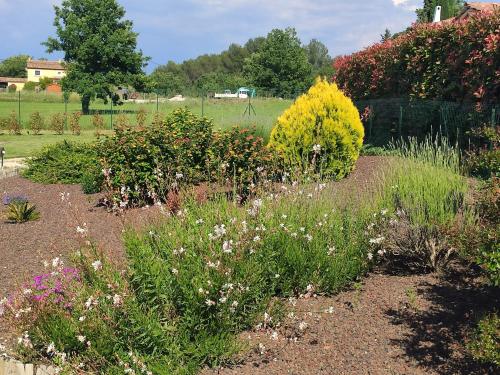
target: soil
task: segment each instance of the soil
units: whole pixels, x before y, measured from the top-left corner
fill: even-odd
[[[291,374],[297,375],[318,374],[330,375],[335,374],[423,374],[498,374],[498,369],[479,364],[470,357],[465,348],[465,342],[472,326],[483,310],[500,305],[500,296],[491,290],[467,281],[436,275],[397,276],[380,274],[371,274],[357,287],[333,297],[312,297],[300,299],[288,304],[288,311],[294,312],[294,318],[288,316],[282,326],[276,329],[277,337],[272,338],[273,329],[246,331],[239,339],[250,349],[230,367],[204,370],[202,375]],[[302,322],[308,324],[304,330],[299,329]]]
[[[368,277],[356,288],[333,297],[313,296],[296,300],[287,310],[295,314],[294,318],[287,318],[277,330],[277,340],[272,338],[272,329],[256,330],[243,333],[240,338],[247,348],[232,367],[202,370],[204,375],[219,374],[493,374],[493,369],[475,363],[464,350],[467,332],[485,307],[500,306],[498,296],[476,283],[458,277],[431,275],[401,276],[374,274]],[[120,266],[125,260],[121,236],[126,227],[139,228],[163,218],[156,208],[127,210],[124,215],[116,215],[94,205],[100,196],[83,194],[77,185],[40,185],[20,177],[0,178],[0,195],[23,195],[36,204],[41,214],[40,220],[22,224],[9,224],[0,218],[0,298],[32,278],[35,274],[44,272],[43,262],[59,256],[68,262],[72,253],[80,247],[85,240],[75,229],[85,223],[90,237],[105,254]],[[368,190],[373,184],[374,174],[384,163],[384,159],[377,157],[361,157],[356,170],[346,179],[332,184],[334,193],[353,189]],[[9,331],[0,319],[0,344],[6,340]],[[69,197],[63,201],[60,193],[69,193]],[[301,331],[299,324],[304,321],[308,326]],[[266,348],[259,351],[259,344],[263,344]]]

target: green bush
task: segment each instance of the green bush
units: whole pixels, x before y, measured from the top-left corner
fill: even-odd
[[[66,184],[77,184],[89,181],[92,177],[95,189],[90,189],[94,193],[98,185],[102,184],[102,174],[100,165],[94,145],[72,143],[64,141],[60,143],[46,147],[32,158],[26,160],[27,168],[22,172],[23,176],[35,182],[47,184],[63,183]]]
[[[38,85],[37,83],[32,81],[27,81],[23,88],[23,91],[35,91]]]
[[[269,146],[283,156],[285,163],[293,168],[300,167],[306,170],[312,169],[324,176],[329,177],[342,178],[351,172],[359,155],[363,143],[364,129],[357,109],[349,98],[344,95],[335,84],[331,84],[325,80],[318,80],[314,86],[305,94],[298,98],[294,104],[279,117],[275,126],[272,131]]]
[[[482,362],[493,364],[500,368],[500,318],[498,313],[491,313],[480,320],[476,331],[472,340],[468,345],[468,347],[475,359],[476,359]]]

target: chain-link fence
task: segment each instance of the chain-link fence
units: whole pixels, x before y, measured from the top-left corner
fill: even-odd
[[[475,128],[486,126],[494,127],[500,125],[500,104],[496,104],[479,106],[471,103],[460,103],[430,100],[394,98],[395,99],[378,99],[358,101],[356,105],[363,116],[366,134],[365,142],[375,146],[384,146],[394,139],[407,139],[411,137],[421,139],[429,135],[435,136],[440,135],[447,138],[453,144],[457,144],[463,148],[470,148],[474,138],[470,136],[470,131]]]

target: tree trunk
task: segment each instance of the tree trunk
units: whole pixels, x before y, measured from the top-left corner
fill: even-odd
[[[81,99],[82,107],[82,112],[84,115],[88,115],[89,113],[90,100],[90,96],[83,95]]]

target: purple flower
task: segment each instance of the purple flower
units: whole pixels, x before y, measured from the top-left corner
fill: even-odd
[[[25,196],[20,196],[22,195],[16,196],[11,196],[5,195],[2,200],[2,201],[4,205],[8,205],[12,203],[24,203],[28,202],[28,198]]]

